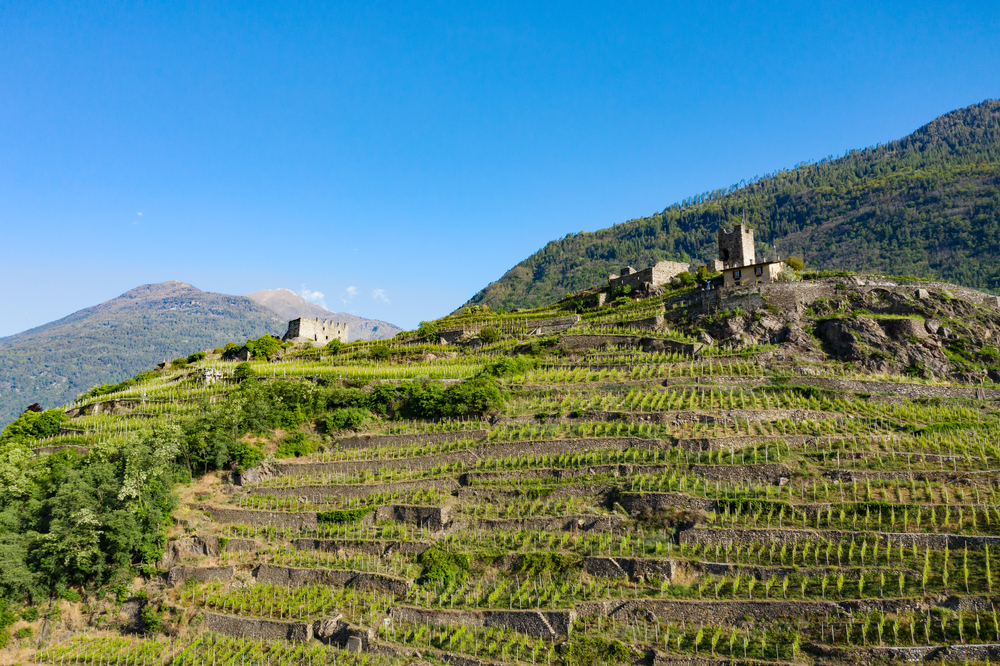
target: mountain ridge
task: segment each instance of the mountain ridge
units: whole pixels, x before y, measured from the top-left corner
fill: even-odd
[[[79,310],[57,320],[0,339],[0,424],[5,424],[17,417],[28,405],[37,402],[48,408],[65,404],[87,389],[103,383],[115,383],[164,361],[266,334],[282,336],[289,320],[246,296],[203,291],[185,282],[171,281],[141,285],[107,301]],[[367,332],[357,325],[358,334],[378,335],[393,325],[375,321]]]
[[[600,283],[627,264],[643,267],[664,259],[703,263],[715,258],[715,230],[738,223],[745,212],[756,232],[759,252],[777,245],[781,255],[801,254],[811,266],[822,269],[873,271],[940,279],[979,289],[1000,289],[1000,177],[1000,101],[988,100],[941,115],[899,140],[845,153],[843,157],[805,164],[733,186],[696,195],[656,213],[593,232],[571,233],[544,246],[475,294],[465,305],[487,305],[494,309],[532,308]]]

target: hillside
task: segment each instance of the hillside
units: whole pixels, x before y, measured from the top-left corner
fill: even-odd
[[[940,279],[980,289],[1000,290],[1000,101],[991,100],[940,116],[904,139],[852,152],[841,158],[803,165],[727,189],[704,193],[656,214],[591,233],[570,234],[545,246],[474,296],[469,302],[503,310],[536,307],[600,283],[624,265],[643,267],[664,259],[702,263],[716,257],[716,231],[721,224],[730,227],[747,213],[761,252],[776,245],[781,255],[796,254],[804,257],[809,266],[822,269],[867,271]]]
[[[0,634],[4,663],[283,666],[455,664],[718,666],[867,664],[903,660],[961,664],[995,662],[1000,655],[994,574],[1000,564],[1000,447],[1000,351],[992,344],[1000,328],[1000,300],[959,286],[865,275],[817,278],[703,292],[684,287],[596,308],[580,299],[573,315],[556,305],[511,315],[472,311],[424,324],[428,337],[453,344],[426,344],[414,332],[378,345],[361,342],[330,350],[308,348],[246,364],[210,359],[148,373],[121,392],[79,402],[67,413],[26,414],[0,434]]]
[[[204,292],[184,282],[172,281],[141,286],[107,302],[81,310],[64,318],[12,336],[0,338],[0,423],[6,424],[33,402],[51,408],[69,402],[80,393],[98,384],[118,382],[158,363],[233,341],[239,342],[268,333],[282,335],[287,322],[270,310],[245,297]]]
[[[330,319],[340,322],[346,322],[349,326],[349,341],[384,339],[393,337],[404,330],[397,326],[380,320],[367,319],[347,313],[333,312],[313,303],[307,301],[300,295],[288,289],[276,289],[253,292],[244,296],[271,310],[287,321],[300,317]]]

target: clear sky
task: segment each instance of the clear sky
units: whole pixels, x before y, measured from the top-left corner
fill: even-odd
[[[0,337],[45,323],[145,283],[178,279],[206,290],[237,294],[286,286],[336,309],[412,327],[420,321],[446,314],[551,239],[657,212],[677,200],[783,167],[904,136],[937,115],[1000,95],[1000,2],[580,2],[186,2],[76,3],[6,0],[0,11]]]

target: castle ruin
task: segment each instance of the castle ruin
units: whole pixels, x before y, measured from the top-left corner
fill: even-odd
[[[672,278],[681,273],[689,270],[689,264],[669,261],[661,261],[643,270],[637,270],[629,265],[622,269],[621,275],[610,275],[608,281],[612,292],[619,287],[628,286],[634,291],[647,291],[651,288],[668,284]]]
[[[283,341],[296,343],[309,342],[325,345],[334,339],[345,343],[348,342],[348,324],[337,323],[332,320],[303,318],[299,318],[288,322],[288,330],[282,338]]]

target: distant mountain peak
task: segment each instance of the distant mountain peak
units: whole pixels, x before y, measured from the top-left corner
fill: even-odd
[[[349,341],[391,338],[403,330],[399,327],[385,321],[368,319],[341,312],[334,312],[308,301],[301,295],[287,288],[275,288],[277,289],[262,290],[243,295],[248,298],[276,313],[280,317],[288,321],[301,317],[316,319],[327,319],[349,324]]]
[[[190,284],[181,281],[173,280],[164,282],[141,285],[122,294],[119,298],[129,299],[150,300],[166,298],[182,294],[199,293],[204,293],[199,289]]]

